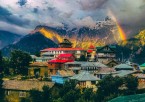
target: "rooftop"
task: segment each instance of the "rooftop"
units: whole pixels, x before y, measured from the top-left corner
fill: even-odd
[[[133,67],[129,65],[125,64],[120,64],[114,67],[116,69],[133,69]]]
[[[145,102],[145,94],[137,94],[135,95],[121,96],[120,96],[109,101],[110,102]]]
[[[47,62],[56,63],[60,63],[73,62],[75,58],[73,54],[59,54],[57,58],[49,61]]]
[[[52,63],[64,63],[69,62],[73,62],[73,60],[62,60],[58,59],[54,59],[47,62]]]
[[[63,77],[69,77],[75,75],[75,73],[71,70],[58,70],[57,76],[58,75],[59,75]]]
[[[141,64],[143,65],[140,65],[140,67],[145,67],[145,63]]]
[[[124,77],[130,74],[132,74],[136,72],[136,71],[123,70],[119,71],[115,71],[118,73],[112,75],[115,76]]]
[[[41,52],[54,51],[83,51],[85,49],[79,48],[47,48],[42,50],[41,51]]]
[[[95,47],[91,44],[89,47],[89,49],[94,49]]]
[[[40,81],[42,82],[38,81],[24,81],[10,80],[5,80],[3,83],[3,87],[4,89],[17,90],[23,90],[28,91],[32,89],[37,89],[41,91],[42,91],[43,86],[49,86],[50,88],[54,86],[54,83],[52,82],[48,82]]]
[[[114,68],[100,68],[96,74],[109,74],[117,72],[115,71]]]
[[[76,61],[72,62],[68,62],[64,64],[81,64],[82,67],[92,66],[99,67],[107,68],[107,66],[99,62],[91,62],[79,61]]]
[[[80,81],[95,81],[100,80],[100,79],[94,76],[88,72],[87,71],[83,71],[79,73],[80,74],[75,75],[69,79],[74,79]]]

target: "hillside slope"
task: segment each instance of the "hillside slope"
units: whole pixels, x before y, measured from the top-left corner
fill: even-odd
[[[19,40],[22,36],[20,35],[9,32],[0,30],[0,49],[10,44],[14,43]]]
[[[30,34],[25,36],[21,39],[17,43],[13,44],[7,46],[2,49],[2,53],[6,56],[9,56],[10,52],[15,49],[19,49],[20,50],[25,51],[31,54],[34,54],[45,48],[52,47],[57,47],[58,45],[51,40],[47,38],[38,32],[34,34]]]

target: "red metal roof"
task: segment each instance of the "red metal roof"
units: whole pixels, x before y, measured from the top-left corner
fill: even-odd
[[[67,53],[69,54],[59,54],[58,57],[66,57],[64,58],[69,57],[73,57],[71,56],[75,57],[73,56],[75,55],[71,54]]]
[[[59,56],[55,59],[49,61],[47,62],[56,63],[61,63],[72,62],[76,59],[75,58],[73,54],[59,54]]]
[[[87,50],[88,53],[92,53],[93,50]]]
[[[94,49],[95,47],[91,44],[89,47],[89,49]]]
[[[52,63],[64,63],[69,62],[73,62],[73,60],[64,60],[54,59],[47,62]]]
[[[41,52],[50,51],[74,51],[85,50],[81,48],[47,48],[42,50],[41,51]]]

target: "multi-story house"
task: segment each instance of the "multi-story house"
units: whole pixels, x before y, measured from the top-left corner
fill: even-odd
[[[116,46],[114,45],[105,45],[107,46],[96,47],[97,51],[96,49],[97,56],[97,60],[100,62],[104,63],[110,60],[115,60],[116,58]]]
[[[49,58],[47,59],[52,59],[56,58],[59,54],[69,54],[67,53],[72,54],[73,54],[77,60],[78,59],[82,56],[81,55],[85,53],[85,50],[81,48],[72,48],[72,43],[70,42],[66,39],[63,39],[65,40],[61,43],[59,43],[59,48],[48,48],[41,50],[41,56],[44,57]]]

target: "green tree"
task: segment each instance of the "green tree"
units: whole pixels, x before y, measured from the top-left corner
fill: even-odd
[[[85,89],[84,90],[82,96],[84,100],[88,101],[86,102],[92,101],[90,102],[94,101],[94,99],[95,93],[94,93],[92,88],[87,88]]]
[[[86,57],[84,56],[86,55],[81,55],[79,59],[79,61],[87,61]]]
[[[64,102],[75,102],[79,99],[80,95],[77,91],[73,90],[69,90],[63,97]]]
[[[42,92],[35,89],[31,89],[33,90],[30,90],[30,94],[29,99],[30,97],[31,102],[43,102],[42,99]]]
[[[138,81],[137,77],[131,76],[133,75],[128,75],[128,76],[124,78],[126,87],[127,87],[127,94],[134,94],[136,92],[138,85]]]
[[[105,98],[106,96],[109,100],[109,97],[112,98],[116,96],[119,94],[119,86],[120,88],[123,84],[123,79],[119,77],[114,77],[111,75],[109,75],[105,77],[100,81],[99,80],[97,87],[98,85],[97,96],[97,100],[95,101],[99,101],[99,102],[106,99]],[[113,97],[112,96],[113,94]]]
[[[43,90],[42,94],[43,102],[52,102],[52,98],[51,94],[50,89],[48,86],[43,86]]]
[[[75,90],[76,85],[76,81],[72,80],[68,81],[66,81],[63,86],[60,90],[60,95],[61,97],[65,95],[67,91],[68,92],[71,90]]]
[[[3,79],[2,81],[3,75],[4,74],[0,73],[0,102],[4,102],[4,93],[3,84],[2,86],[3,83]]]
[[[9,71],[10,67],[10,60],[7,58],[3,58],[3,68],[4,66],[3,71],[5,75],[10,75],[10,69]]]
[[[10,64],[13,69],[14,69],[14,73],[17,74],[15,73],[22,74],[27,74],[28,68],[30,61],[32,61],[32,60],[31,56],[27,53],[23,52],[19,50],[13,50],[15,51],[11,52],[10,60]]]
[[[3,69],[3,59],[1,51],[0,52],[0,73],[2,73]]]

